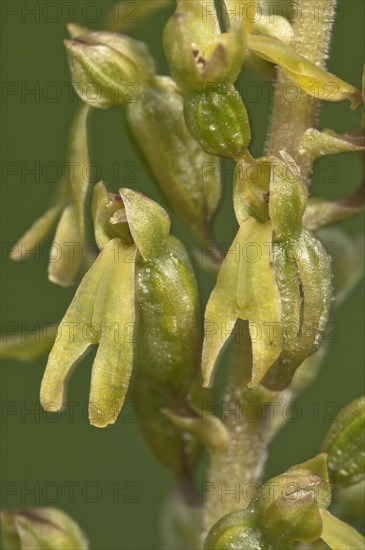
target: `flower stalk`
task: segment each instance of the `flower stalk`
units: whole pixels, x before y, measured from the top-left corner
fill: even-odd
[[[345,261],[338,267],[314,231],[364,210],[363,186],[347,197],[334,201],[310,198],[308,184],[313,162],[324,155],[365,151],[364,139],[357,132],[336,135],[334,131],[316,128],[320,100],[337,101],[350,100],[353,109],[363,101],[360,91],[324,69],[337,0],[298,0],[293,21],[261,9],[260,0],[177,0],[176,10],[166,24],[162,39],[172,76],[161,76],[146,44],[128,36],[106,31],[92,32],[78,24],[69,25],[70,39],[65,42],[74,87],[82,102],[70,135],[69,160],[77,164],[75,180],[64,177],[48,210],[22,238],[28,245],[43,238],[59,217],[49,271],[49,280],[62,286],[70,286],[82,271],[84,275],[64,316],[52,334],[52,345],[41,385],[40,400],[46,412],[62,411],[71,372],[93,345],[97,347],[90,378],[89,423],[101,429],[116,423],[129,391],[136,403],[140,426],[151,451],[175,478],[176,487],[163,514],[165,547],[216,550],[291,550],[298,544],[328,544],[332,550],[357,550],[364,541],[360,534],[327,511],[332,497],[332,483],[346,488],[364,480],[364,397],[356,400],[341,411],[323,443],[320,454],[263,483],[269,443],[284,423],[279,405],[286,405],[315,379],[326,350],[323,344],[334,294],[339,304],[358,279],[363,243],[349,240],[342,231],[326,233],[345,245]],[[90,179],[82,170],[89,162],[87,119],[92,108],[109,109],[118,106],[124,107],[130,132],[167,204],[168,210],[138,191],[124,187],[112,194],[101,181],[94,188],[91,209],[94,224],[95,256],[86,264],[79,253],[74,261],[52,264],[56,244],[64,247],[73,239],[86,246],[86,212]],[[65,549],[73,537],[73,547],[88,548],[88,542],[74,522],[58,510],[43,509],[3,514],[7,550],[35,547]],[[255,159],[250,151],[252,122],[236,83],[242,69],[246,67],[270,75],[278,67],[270,134],[265,155]],[[216,270],[217,280],[205,307],[204,330],[197,278],[187,250],[171,233],[169,209],[175,213],[200,243],[210,242],[213,260],[207,267]],[[213,223],[224,187],[221,175],[221,158],[231,158],[235,163],[232,203],[239,228],[224,259],[215,245]],[[24,341],[16,335],[0,348],[1,356],[25,361],[38,358],[51,347]],[[226,343],[231,342],[229,367],[220,416],[213,411],[214,374]],[[207,477],[199,492],[195,479],[197,464],[204,448],[210,456]],[[138,2],[134,3],[142,19],[170,2]],[[14,260],[24,259],[19,242],[10,254]],[[109,20],[109,31],[123,28]],[[115,8],[116,14],[125,4],[120,1]]]

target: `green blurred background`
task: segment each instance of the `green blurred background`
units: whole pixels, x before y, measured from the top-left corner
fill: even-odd
[[[141,437],[132,406],[128,406],[116,427],[100,430],[87,425],[86,410],[92,359],[90,355],[74,372],[67,401],[75,402],[74,413],[69,409],[62,415],[47,415],[41,411],[38,401],[39,387],[46,359],[24,365],[14,361],[2,365],[2,407],[1,430],[3,455],[1,464],[2,506],[8,508],[39,506],[57,506],[71,514],[87,532],[94,549],[158,549],[160,542],[160,507],[174,481],[151,454]],[[14,243],[44,209],[53,191],[58,167],[64,163],[68,131],[78,102],[70,91],[70,79],[62,40],[67,37],[66,24],[71,20],[97,30],[102,28],[105,15],[113,5],[112,1],[94,2],[84,0],[71,2],[2,2],[2,217],[2,329],[9,331],[14,327],[30,329],[60,320],[75,291],[59,288],[48,281],[46,253],[21,265],[7,260],[8,243]],[[363,286],[359,284],[332,320],[338,324],[337,342],[329,344],[329,352],[317,383],[298,400],[296,409],[300,417],[286,426],[272,444],[267,474],[271,476],[316,454],[333,412],[363,392]],[[161,199],[127,134],[123,109],[95,112],[92,118],[92,159],[101,166],[103,177],[115,192],[121,184],[143,191],[154,199]],[[360,88],[363,58],[362,28],[364,4],[361,0],[340,0],[328,69]],[[338,197],[354,190],[361,178],[360,160],[355,154],[321,160],[312,189],[314,195]],[[261,94],[259,101],[247,101],[254,131],[253,154],[262,154],[270,108],[270,88],[249,72],[240,82],[244,97],[252,82]],[[148,42],[162,75],[168,72],[161,44],[161,33],[168,14],[168,8],[132,30],[132,36]],[[340,133],[358,127],[359,115],[350,111],[348,102],[324,105],[321,124]],[[220,241],[229,245],[236,228],[230,200],[232,165],[224,162],[226,195],[216,222]],[[214,279],[208,275],[198,275],[204,301],[209,294]],[[362,231],[362,221],[359,217],[341,225],[354,235]],[[174,219],[174,233],[192,244],[180,223]],[[26,173],[38,164],[41,174]]]

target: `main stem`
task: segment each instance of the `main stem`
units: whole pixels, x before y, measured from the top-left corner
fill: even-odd
[[[271,123],[271,129],[267,145],[268,154],[277,156],[280,150],[286,150],[296,161],[299,142],[303,134],[307,129],[315,127],[318,111],[318,100],[307,94],[291,81],[282,69],[278,69]],[[293,24],[294,37],[291,44],[294,50],[320,67],[324,69],[329,48],[332,28],[337,0],[302,0],[296,3],[297,8],[296,20]],[[311,164],[302,166],[303,177],[307,177],[311,169]]]
[[[212,456],[208,477],[207,498],[205,509],[205,530],[208,531],[217,520],[227,513],[247,507],[252,489],[252,483],[259,482],[267,455],[267,448],[273,433],[270,420],[271,409],[270,405],[263,405],[256,421],[247,418],[248,405],[258,402],[257,392],[248,389],[247,384],[250,378],[252,350],[249,342],[240,340],[234,344],[231,361],[229,378],[224,397],[224,410],[234,412],[225,416],[224,421],[230,437],[230,443],[227,450]],[[267,145],[267,154],[278,155],[284,148],[296,161],[299,142],[305,130],[315,127],[319,101],[299,90],[295,100],[287,95],[288,86],[293,84],[279,68],[278,73],[271,124],[271,130]],[[294,37],[291,45],[299,53],[321,67],[325,66],[337,0],[301,0],[295,4],[300,7],[300,16],[293,25]],[[301,166],[303,177],[308,177],[312,166],[308,163]]]
[[[266,460],[267,452],[267,444],[271,434],[270,406],[262,403],[260,398],[265,396],[266,392],[260,396],[255,390],[250,390],[247,386],[251,376],[252,362],[252,348],[248,333],[248,324],[240,320],[236,324],[235,339],[232,348],[229,377],[224,396],[222,408],[222,419],[228,431],[230,442],[228,448],[223,452],[216,452],[211,458],[210,469],[205,493],[207,498],[205,509],[205,530],[208,531],[217,520],[229,512],[242,509],[247,506],[255,488],[252,484],[259,480]]]

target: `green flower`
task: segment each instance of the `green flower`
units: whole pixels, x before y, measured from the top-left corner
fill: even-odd
[[[235,25],[231,27],[228,33],[221,33],[218,19],[214,5],[203,0],[178,0],[176,11],[166,25],[163,38],[165,50],[170,66],[173,77],[184,92],[198,92],[202,90],[204,84],[214,84],[223,83],[232,84],[237,80],[242,67],[244,56],[244,34],[242,25]],[[211,8],[208,14],[207,8]]]
[[[221,267],[216,284],[207,305],[205,319],[205,342],[203,350],[202,368],[205,385],[210,385],[214,366],[223,347],[233,329],[238,318],[248,321],[252,344],[253,367],[250,388],[260,383],[272,391],[283,390],[291,381],[295,371],[306,358],[318,349],[325,329],[332,299],[330,260],[321,243],[307,231],[302,228],[302,218],[307,198],[307,190],[300,177],[299,169],[289,156],[282,152],[282,160],[265,158],[254,161],[243,160],[237,165],[234,198],[235,211],[240,227]]]
[[[134,342],[137,336],[136,313],[139,308],[139,324],[142,328],[146,366],[140,364],[142,374],[161,381],[168,388],[183,392],[191,383],[200,348],[198,303],[195,279],[180,245],[169,236],[170,222],[167,214],[160,206],[141,194],[128,189],[120,189],[120,195],[109,194],[101,183],[94,188],[93,211],[96,240],[101,252],[93,265],[84,277],[59,327],[56,341],[50,354],[41,387],[41,401],[44,408],[50,411],[60,410],[64,401],[65,385],[72,368],[83,356],[92,344],[97,344],[98,348],[93,366],[89,402],[89,419],[94,426],[103,427],[116,421],[127,392],[131,375],[134,356]]]

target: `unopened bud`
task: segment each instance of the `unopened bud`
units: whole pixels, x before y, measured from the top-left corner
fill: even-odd
[[[311,460],[293,467],[283,474],[275,477],[265,483],[261,489],[259,499],[256,504],[261,524],[271,533],[284,541],[296,541],[311,542],[317,540],[321,535],[323,526],[320,512],[320,508],[326,508],[330,505],[331,494],[326,466],[326,454],[321,454]]]
[[[144,44],[129,37],[106,32],[96,32],[91,34],[80,35],[71,40],[65,41],[74,87],[82,100],[94,107],[107,108],[112,106],[125,104],[131,101],[131,85],[135,92],[141,84],[149,80],[154,75],[154,64]]]
[[[243,157],[251,140],[251,131],[247,112],[240,96],[233,86],[215,85],[206,87],[203,92],[196,93],[189,95],[185,98],[184,110],[186,122],[189,130],[205,151],[211,154],[232,158],[237,160]]]
[[[258,518],[257,513],[253,507],[248,509],[229,513],[222,518],[213,526],[208,534],[203,546],[204,550],[226,550],[249,549],[274,550],[279,547],[276,546],[270,536],[260,524]],[[282,544],[279,549],[283,550],[289,548],[286,544]]]

